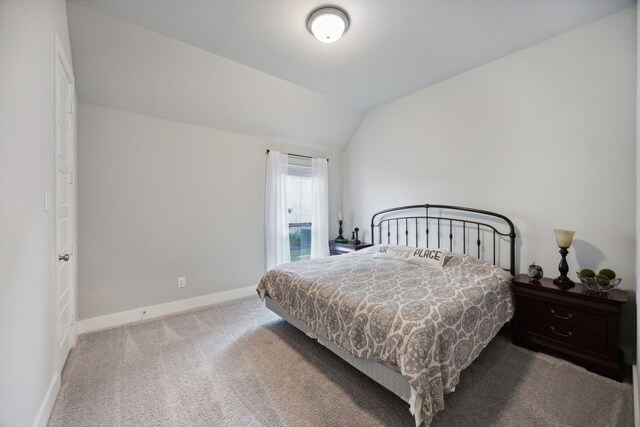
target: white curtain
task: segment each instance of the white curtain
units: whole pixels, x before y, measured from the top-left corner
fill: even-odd
[[[275,151],[270,151],[267,158],[266,175],[265,214],[267,270],[271,269],[277,265],[290,262],[289,229],[287,195],[288,155]]]
[[[311,163],[312,192],[311,196],[312,202],[311,252],[311,259],[316,258],[329,256],[329,247],[328,242],[329,238],[328,211],[328,168],[326,159],[322,159],[312,158]]]

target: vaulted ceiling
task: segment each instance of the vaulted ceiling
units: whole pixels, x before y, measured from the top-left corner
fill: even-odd
[[[308,33],[304,21],[311,10],[325,3],[312,0],[69,0],[69,17],[74,67],[81,101],[212,127],[333,147],[346,145],[367,110],[383,104],[610,14],[634,4],[635,0],[338,0],[332,3],[345,9],[351,17],[351,26],[343,38],[333,44],[320,43]]]

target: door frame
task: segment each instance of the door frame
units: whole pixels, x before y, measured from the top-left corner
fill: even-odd
[[[70,264],[70,270],[69,303],[71,314],[71,323],[69,329],[70,348],[76,345],[78,331],[77,324],[77,200],[76,172],[77,168],[77,101],[75,87],[75,79],[71,65],[57,33],[54,32],[54,47],[52,80],[53,86],[53,142],[52,146],[53,162],[53,191],[50,200],[50,207],[53,213],[52,266],[53,282],[52,294],[53,338],[53,347],[55,373],[60,374],[67,359],[61,361],[58,339],[59,330],[58,321],[59,306],[58,301],[58,276],[57,271],[58,259],[57,210],[58,191],[57,184],[57,163],[56,130],[58,109],[56,108],[58,95],[56,89],[58,74],[57,64],[59,59],[62,66],[70,77],[70,87],[71,110],[69,120],[69,134],[70,138],[69,151],[69,165],[72,178],[70,183],[69,200],[70,206],[69,219],[71,223],[70,230],[72,246]]]

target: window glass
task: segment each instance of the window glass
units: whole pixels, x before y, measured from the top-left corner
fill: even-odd
[[[290,164],[288,168],[287,187],[290,253],[292,262],[310,258],[311,248],[311,212],[312,208],[311,201],[311,166]]]

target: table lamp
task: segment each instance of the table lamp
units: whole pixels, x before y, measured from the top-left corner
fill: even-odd
[[[560,249],[561,259],[559,267],[560,276],[553,280],[553,283],[564,288],[569,288],[574,286],[574,282],[566,276],[569,270],[566,258],[567,253],[568,255],[568,249],[571,245],[575,231],[558,229],[554,229],[557,244]]]
[[[348,239],[344,238],[342,234],[343,232],[342,226],[343,224],[343,214],[342,212],[338,212],[337,217],[339,224],[339,235],[335,240],[336,243],[348,243]]]

